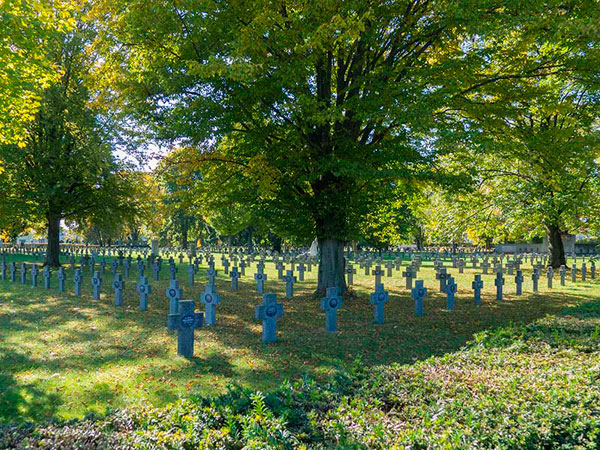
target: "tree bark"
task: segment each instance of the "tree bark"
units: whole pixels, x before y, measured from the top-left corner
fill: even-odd
[[[159,254],[159,240],[157,239],[152,239],[151,242],[151,252],[154,256],[158,256]]]
[[[48,240],[45,264],[51,267],[60,267],[60,221],[61,219],[59,214],[47,214],[47,224],[48,228],[47,239]]]
[[[228,244],[227,242],[228,248],[228,254],[231,255],[232,253],[232,237],[230,234],[228,237]]]
[[[561,265],[566,265],[566,261],[564,247],[560,228],[556,225],[550,225],[546,227],[548,242],[549,259],[548,264],[555,269],[559,269]]]
[[[330,287],[337,287],[340,294],[346,293],[346,285],[344,273],[345,266],[344,249],[344,242],[334,238],[319,238],[320,260],[318,275],[318,282],[317,293],[321,295],[325,295],[326,289]]]
[[[182,250],[187,250],[188,246],[188,228],[187,223],[184,218],[184,223],[182,227],[182,237],[181,244]]]

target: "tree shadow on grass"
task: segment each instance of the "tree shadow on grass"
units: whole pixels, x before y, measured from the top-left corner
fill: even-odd
[[[61,402],[60,398],[57,394],[47,392],[35,385],[19,382],[10,374],[0,373],[0,423],[12,421],[16,417],[24,417],[34,421],[47,420],[53,417],[58,406]]]
[[[368,288],[357,289],[357,296],[347,300],[339,314],[339,333],[327,333],[324,328],[325,318],[316,300],[311,296],[312,284],[297,289],[297,297],[287,301],[278,296],[285,306],[285,315],[278,323],[278,342],[267,345],[261,343],[261,323],[254,319],[253,308],[260,300],[251,281],[241,280],[239,292],[230,292],[227,280],[220,279],[217,286],[223,300],[217,311],[217,325],[196,331],[196,357],[186,363],[176,356],[176,333],[166,331],[167,302],[163,297],[167,280],[155,288],[149,312],[138,312],[134,283],[129,283],[124,307],[113,307],[110,295],[94,302],[88,295],[78,298],[68,295],[59,295],[40,289],[11,285],[6,286],[11,307],[17,312],[0,314],[0,368],[11,371],[1,379],[0,401],[6,406],[0,412],[0,422],[22,419],[36,420],[54,416],[58,407],[66,401],[57,394],[45,392],[39,385],[26,385],[11,376],[30,367],[52,373],[68,370],[96,371],[113,365],[144,366],[151,357],[165,362],[143,370],[159,378],[169,372],[170,383],[186,385],[198,375],[203,382],[212,377],[257,389],[268,389],[286,378],[295,379],[305,375],[321,379],[358,359],[366,366],[395,363],[409,363],[457,350],[480,331],[516,324],[532,323],[549,314],[556,314],[567,306],[567,313],[593,315],[599,313],[591,305],[588,289],[574,285],[571,293],[557,292],[519,297],[508,295],[504,301],[496,301],[488,292],[481,307],[474,307],[470,291],[458,291],[455,311],[446,311],[446,298],[432,286],[426,300],[425,317],[415,317],[413,302],[405,290],[393,289],[390,293],[391,300],[386,306],[386,324],[373,325],[373,308],[368,301]],[[101,405],[114,404],[126,393],[117,392],[111,382],[99,381],[85,388],[84,402]],[[6,343],[11,336],[23,333],[48,346],[47,354],[35,357]],[[153,401],[162,405],[177,399],[176,390],[163,384],[149,384]],[[203,393],[210,392],[211,386],[199,382],[184,391]],[[77,348],[77,352],[53,354],[56,348]],[[198,284],[185,298],[196,297],[203,287]],[[197,310],[204,306],[197,301]]]

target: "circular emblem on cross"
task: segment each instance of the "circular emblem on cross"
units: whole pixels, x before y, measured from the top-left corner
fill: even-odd
[[[331,298],[329,302],[329,306],[332,308],[336,308],[338,305],[338,299],[336,298]]]
[[[177,294],[176,290],[172,288],[170,289],[169,290],[169,296],[171,297],[175,297]]]
[[[188,315],[184,315],[181,319],[181,324],[182,328],[190,328],[194,326],[195,322],[195,316],[192,314],[186,314]]]
[[[277,308],[276,306],[271,304],[272,305],[267,306],[267,307],[265,311],[265,315],[268,317],[272,317],[276,316],[277,312]]]
[[[379,293],[378,298],[379,301],[383,301],[385,298],[385,294],[383,293]]]
[[[213,300],[213,298],[211,294],[206,294],[205,296],[205,300],[207,303],[211,303]]]

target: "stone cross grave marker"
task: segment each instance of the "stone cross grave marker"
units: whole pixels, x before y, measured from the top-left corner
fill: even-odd
[[[375,290],[381,283],[381,278],[384,273],[382,269],[381,270],[381,266],[377,265],[373,271],[373,275],[375,276]]]
[[[302,282],[303,280],[304,282],[304,274],[306,270],[306,268],[305,264],[301,262],[302,263],[299,263],[297,267],[298,275],[298,280]]]
[[[182,289],[179,288],[177,280],[170,280],[170,286],[166,290],[166,295],[169,300],[169,306],[170,304],[169,313],[172,314],[177,314],[179,301],[181,300],[182,296]]]
[[[532,275],[533,288],[533,292],[536,293],[538,292],[539,288],[538,283],[539,285],[539,279],[540,275],[536,268],[535,270],[534,268]]]
[[[3,260],[0,264],[0,278],[2,281],[6,280],[7,265],[5,261]]]
[[[102,281],[99,271],[95,271],[92,279],[93,293],[93,299],[95,300],[99,300],[100,298],[100,293]]]
[[[447,280],[446,288],[445,289],[447,296],[447,308],[450,312],[454,310],[455,299],[455,295],[457,291],[457,285],[453,277],[449,276]]]
[[[195,268],[194,264],[190,264],[187,269],[186,271],[188,275],[188,283],[190,287],[194,286],[195,276],[196,270],[196,266]]]
[[[168,269],[170,276],[170,280],[175,280],[178,270],[175,264],[170,264]]]
[[[353,286],[353,277],[356,273],[356,269],[354,268],[352,264],[347,264],[345,272],[346,272],[347,278],[347,284],[351,286],[352,284]]]
[[[516,290],[516,295],[518,296],[522,295],[522,287],[524,280],[524,278],[521,270],[517,270],[515,278]]]
[[[575,283],[576,281],[577,283],[577,271],[578,271],[576,266],[575,263],[574,263],[571,268],[571,281]]]
[[[415,283],[415,287],[411,291],[411,296],[415,302],[415,312],[416,316],[424,316],[424,299],[427,293],[427,289],[423,286],[423,280],[418,280]]]
[[[138,277],[139,278],[143,277],[144,276],[144,272],[145,266],[143,260],[139,259],[137,263]]]
[[[565,286],[566,272],[566,267],[565,265],[561,265],[559,271],[560,278],[560,282],[561,286]]]
[[[81,288],[83,280],[82,271],[81,269],[76,269],[73,277],[74,287],[74,295],[78,298],[81,294]]]
[[[257,294],[259,295],[263,295],[264,291],[264,283],[267,279],[267,275],[262,272],[263,271],[259,269],[259,270],[256,274],[255,272],[254,278],[257,284]]]
[[[114,276],[117,272],[119,265],[118,261],[115,259],[114,258],[111,262],[111,267],[112,273]]]
[[[385,303],[389,301],[389,292],[384,290],[384,284],[379,284],[374,292],[370,294],[370,303],[375,306],[374,314],[375,318],[374,319],[376,324],[384,324],[384,313]]]
[[[37,287],[38,269],[37,265],[36,264],[32,264],[31,267],[31,271],[32,287]]]
[[[552,267],[551,266],[547,268],[547,275],[546,273],[547,279],[547,287],[551,289],[553,286],[553,281],[554,271]]]
[[[230,271],[229,275],[231,279],[231,290],[233,291],[237,291],[238,289],[238,281],[241,276],[241,275],[236,266],[235,265],[231,271]]]
[[[293,292],[294,284],[295,284],[297,280],[295,276],[293,275],[293,271],[289,270],[286,273],[286,275],[282,277],[283,280],[286,284],[286,298],[289,299],[293,297]]]
[[[215,284],[215,279],[218,273],[218,271],[216,271],[214,267],[214,263],[210,263],[209,266],[209,267],[206,273],[208,277],[209,281],[209,285],[210,283],[213,287]]]
[[[21,284],[24,285],[26,284],[27,268],[27,267],[26,263],[21,263],[21,272],[20,270],[21,276]]]
[[[326,328],[325,326],[327,332],[337,332],[337,311],[342,305],[342,298],[338,294],[338,287],[332,287],[326,289],[326,297],[321,299],[321,309],[325,311],[326,315]]]
[[[282,317],[284,312],[283,304],[277,303],[276,294],[268,293],[263,295],[263,304],[255,306],[255,318],[258,320],[262,320],[262,343],[268,343],[275,342],[276,338],[277,319]]]
[[[416,273],[414,268],[412,265],[408,265],[405,270],[402,274],[402,275],[406,280],[405,288],[408,290],[412,289],[413,282],[413,278],[417,277],[416,276]]]
[[[123,291],[125,287],[125,283],[121,274],[116,273],[113,282],[112,286],[114,290],[115,294],[115,306],[122,306],[123,302]]]
[[[192,358],[194,353],[194,329],[203,327],[204,317],[203,313],[199,313],[195,312],[195,302],[192,300],[181,300],[178,305],[178,309],[176,313],[170,313],[168,317],[168,329],[178,331],[178,355],[188,358]]]
[[[154,281],[159,281],[161,266],[157,259],[152,264],[153,267]]]
[[[440,287],[439,286],[440,292],[444,293],[445,291],[446,283],[448,276],[447,271],[446,273],[446,268],[442,267],[441,267],[436,275],[436,279],[438,279]]]
[[[123,262],[123,266],[124,276],[125,278],[129,278],[130,274],[130,270],[131,264],[130,257]]]
[[[229,270],[230,264],[228,259],[227,258],[223,258],[222,261],[222,265],[224,270],[224,274],[227,275],[229,274]]]
[[[487,259],[484,259],[483,263],[481,265],[483,274],[488,274],[488,270],[490,266],[489,261],[488,263]]]
[[[285,268],[284,264],[280,262],[277,262],[275,265],[276,269],[278,273],[278,279],[282,279],[283,277],[283,272]]]
[[[152,287],[149,283],[147,277],[141,276],[137,284],[136,289],[139,295],[140,302],[139,307],[140,311],[144,312],[147,311],[148,305],[148,296],[152,291]]]
[[[14,261],[12,263],[11,261],[9,265],[10,279],[13,284],[16,280],[16,265]]]
[[[506,266],[507,274],[512,276],[514,272],[514,263],[511,261],[507,261]]]
[[[587,279],[587,266],[585,262],[582,262],[581,267],[581,279],[584,283]]]
[[[373,263],[369,260],[370,261],[365,261],[364,265],[365,271],[365,275],[368,276],[370,275],[370,271],[372,264]]]
[[[494,283],[496,287],[496,300],[502,300],[503,296],[503,286],[505,282],[502,272],[503,271],[499,271],[496,273],[496,277]]]
[[[482,305],[481,304],[481,292],[483,288],[484,285],[481,274],[476,274],[472,283],[472,288],[474,292],[474,304],[478,306]]]
[[[47,265],[46,265],[43,270],[42,274],[44,279],[44,288],[46,289],[50,289],[51,279],[51,271],[49,266]]]
[[[216,321],[216,307],[220,302],[220,296],[215,290],[213,285],[207,284],[204,291],[201,295],[201,300],[205,305],[205,321],[206,325],[215,325]]]
[[[66,277],[64,269],[61,266],[58,270],[57,276],[58,282],[58,289],[61,293],[65,292],[65,281]]]
[[[392,272],[395,266],[394,261],[390,260],[386,263],[385,268],[386,266],[386,276],[388,277],[392,277]]]

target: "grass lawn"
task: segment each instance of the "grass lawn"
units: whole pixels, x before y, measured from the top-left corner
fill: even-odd
[[[168,282],[167,266],[163,265],[160,282],[154,282],[147,312],[138,312],[138,296],[135,290],[137,271],[133,263],[124,295],[124,307],[115,307],[110,285],[112,278],[108,264],[100,301],[91,300],[90,272],[85,272],[81,298],[73,297],[72,274],[68,269],[67,293],[59,294],[56,289],[56,274],[50,291],[7,281],[0,282],[0,423],[79,418],[90,412],[105,413],[108,409],[146,406],[161,407],[190,395],[213,395],[224,392],[227,384],[234,383],[250,389],[268,391],[276,388],[284,379],[299,380],[304,374],[321,381],[349,367],[358,359],[363,369],[393,363],[408,364],[457,351],[479,332],[534,323],[567,308],[578,308],[600,297],[600,285],[595,279],[560,287],[557,274],[552,291],[546,288],[545,278],[540,279],[540,293],[533,295],[531,291],[530,264],[525,264],[524,296],[515,297],[514,277],[506,275],[505,300],[496,302],[492,274],[483,276],[485,284],[481,307],[473,306],[471,286],[474,270],[468,269],[460,276],[457,269],[448,268],[459,284],[455,312],[445,310],[445,296],[440,294],[431,263],[425,262],[419,275],[429,290],[425,303],[425,317],[415,317],[413,303],[398,271],[392,278],[383,277],[386,288],[390,290],[390,301],[386,306],[386,325],[373,325],[373,309],[367,296],[373,289],[373,277],[368,277],[357,267],[353,297],[347,298],[339,314],[339,333],[332,335],[324,331],[325,318],[318,299],[311,297],[316,285],[316,268],[296,285],[294,299],[284,300],[285,285],[278,280],[273,264],[267,263],[265,292],[276,292],[285,306],[285,314],[278,324],[278,342],[267,346],[261,344],[261,322],[254,320],[254,306],[260,302],[253,279],[255,264],[240,281],[238,292],[231,292],[229,278],[224,275],[217,257],[217,289],[221,294],[221,303],[217,309],[217,325],[196,331],[195,357],[190,361],[176,356],[176,335],[166,329],[168,305],[164,292]],[[186,264],[179,266],[178,277],[186,299],[197,299],[197,309],[203,309],[198,297],[206,281],[205,264],[196,277],[196,286],[187,287]],[[475,384],[485,385],[488,374],[483,363]],[[553,370],[555,355],[544,356],[548,370]],[[449,377],[461,376],[458,369],[448,373]],[[514,370],[527,372],[526,362],[524,366]],[[40,272],[38,284],[44,286]]]

